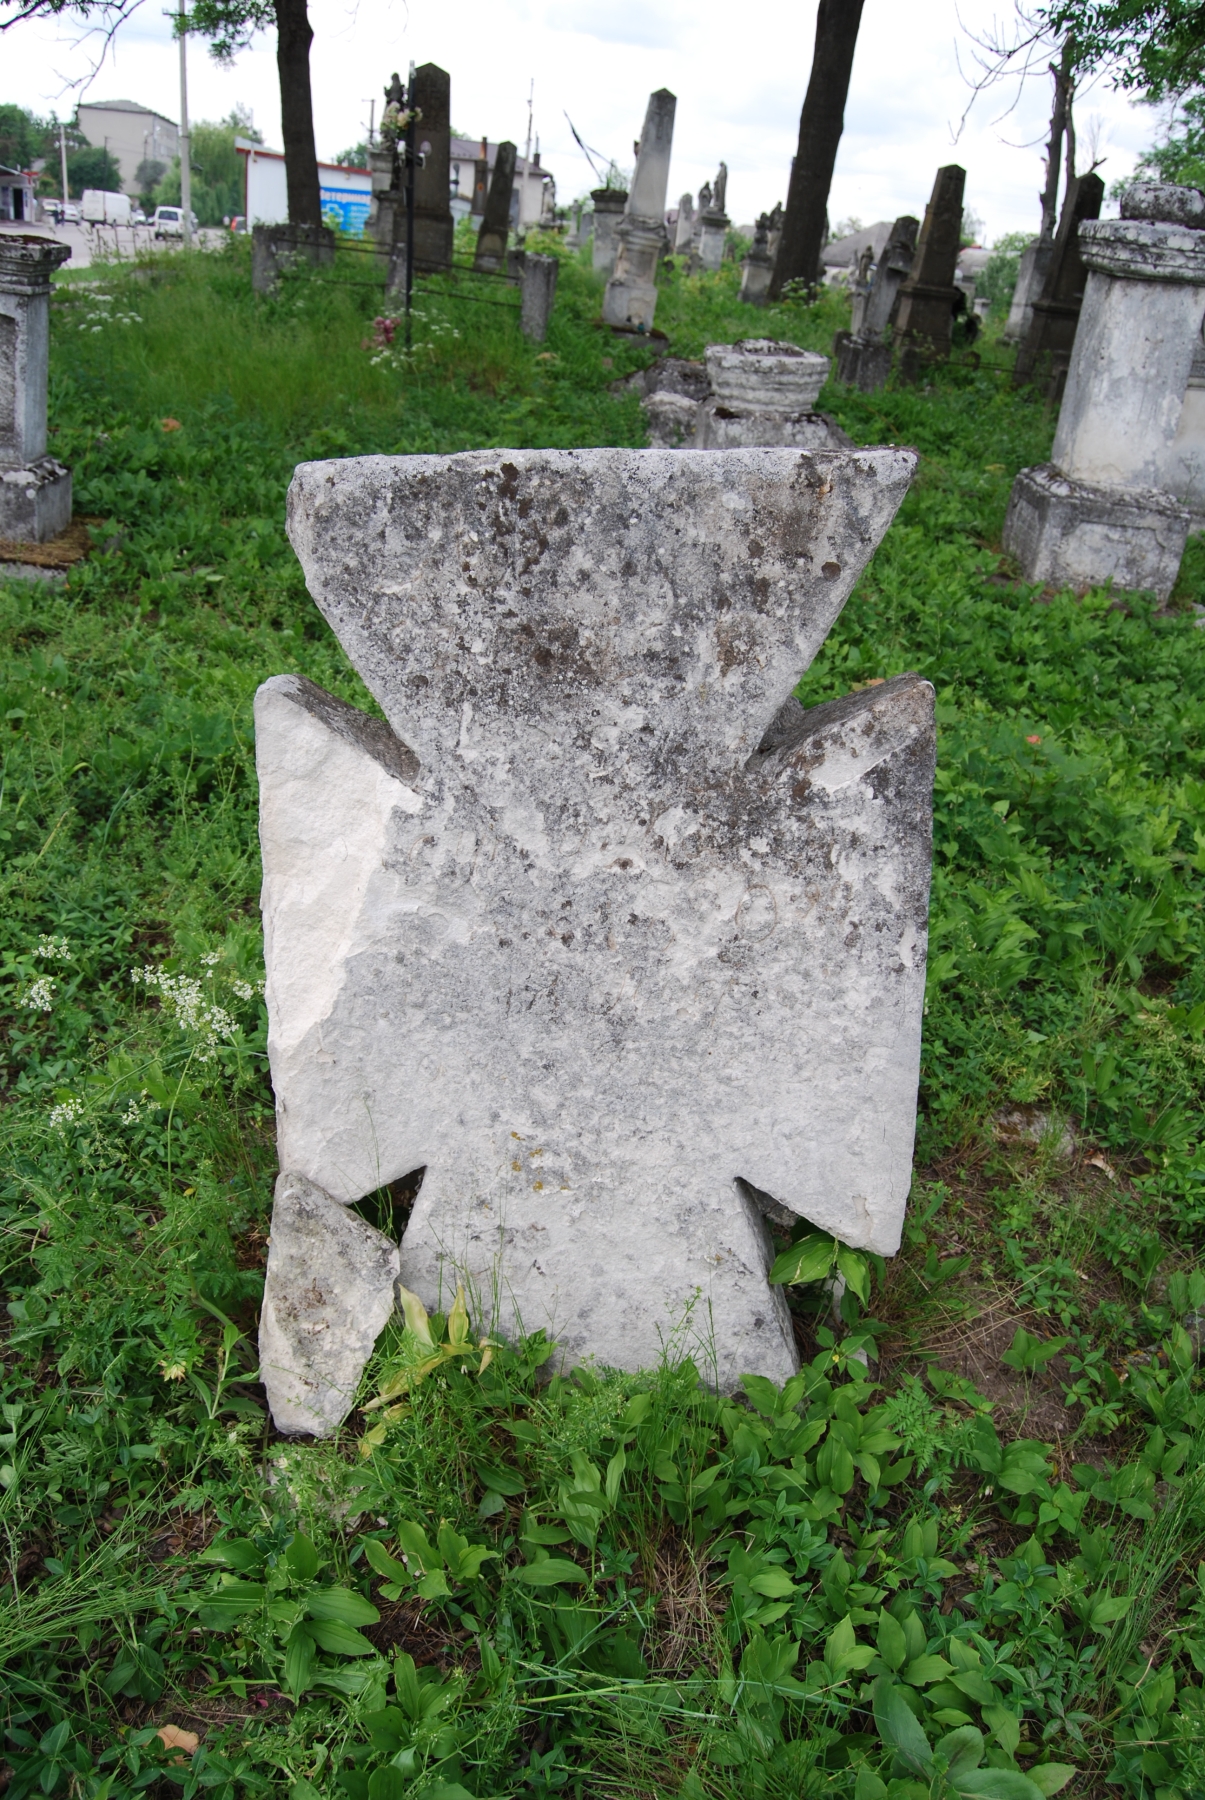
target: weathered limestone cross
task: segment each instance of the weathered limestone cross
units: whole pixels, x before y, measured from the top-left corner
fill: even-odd
[[[344,1206],[420,1167],[426,1172],[400,1251],[401,1280],[434,1307],[468,1278],[483,1325],[548,1329],[567,1357],[632,1368],[654,1364],[675,1330],[721,1386],[750,1371],[785,1380],[796,1359],[781,1290],[769,1288],[764,1209],[803,1216],[857,1246],[896,1250],[911,1173],[925,963],[934,744],[931,687],[908,674],[805,712],[790,698],[903,498],[916,460],[910,452],[601,450],[363,459],[300,466],[290,493],[290,531],[312,594],[386,716],[386,727],[293,675],[267,681],[256,701],[271,1062],[282,1163],[260,1352],[275,1416],[284,1429],[326,1431],[344,1414],[388,1304],[398,1253]],[[370,1260],[375,1299],[357,1289],[354,1239]]]

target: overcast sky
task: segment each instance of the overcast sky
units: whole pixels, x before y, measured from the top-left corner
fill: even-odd
[[[535,132],[563,202],[586,191],[595,181],[565,122],[567,112],[589,146],[629,167],[649,91],[666,85],[678,96],[670,202],[712,176],[721,157],[729,166],[728,211],[738,225],[783,197],[811,60],[815,0],[763,0],[751,11],[726,0],[590,0],[311,0],[313,84],[318,155],[328,157],[364,138],[370,95],[379,96],[393,69],[433,60],[451,72],[453,123],[464,134],[526,141],[528,86],[534,77]],[[866,0],[830,205],[833,222],[853,215],[866,222],[922,210],[938,165],[955,161],[967,168],[966,205],[985,222],[984,241],[1036,226],[1042,169],[1037,144],[1049,106],[1049,78],[1032,81],[1009,117],[999,120],[1015,89],[980,96],[955,141],[971,89],[958,67],[973,68],[969,33],[1012,18],[1008,0]],[[65,22],[13,26],[0,40],[0,97],[67,117],[99,51],[98,41]],[[177,55],[161,0],[144,0],[86,89],[89,100],[132,99],[179,118]],[[198,42],[190,49],[190,110],[194,120],[218,118],[243,103],[268,143],[279,148],[279,102],[272,36],[264,33],[228,69],[218,68]],[[1154,135],[1156,118],[1101,84],[1076,105],[1081,145],[1094,139],[1107,185],[1129,172]]]

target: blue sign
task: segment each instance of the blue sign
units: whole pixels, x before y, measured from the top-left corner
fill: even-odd
[[[324,185],[319,188],[324,221],[330,226],[356,236],[363,235],[370,209],[371,197],[370,193],[359,188],[330,187]]]

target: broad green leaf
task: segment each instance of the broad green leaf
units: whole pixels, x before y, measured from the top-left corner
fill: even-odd
[[[303,1533],[295,1533],[285,1550],[285,1559],[292,1574],[298,1579],[305,1581],[312,1581],[318,1573],[319,1563],[317,1552],[312,1542]]]
[[[380,1576],[395,1582],[408,1583],[410,1576],[406,1566],[389,1554],[378,1539],[369,1538],[364,1540],[364,1555],[372,1569]]]
[[[237,1621],[262,1608],[266,1594],[264,1584],[233,1580],[226,1583],[215,1593],[204,1597],[198,1605],[198,1621],[206,1629],[222,1631],[231,1629]]]
[[[887,1677],[881,1676],[874,1682],[872,1691],[874,1717],[880,1736],[916,1774],[926,1775],[932,1767],[933,1757],[927,1737],[899,1688]]]
[[[1015,1755],[1021,1734],[1021,1725],[1019,1717],[1001,1705],[984,1705],[983,1710],[983,1718],[997,1741],[1009,1756]]]
[[[775,1261],[770,1272],[769,1281],[774,1285],[807,1283],[824,1279],[829,1273],[835,1260],[836,1240],[828,1234],[813,1232],[782,1253]]]
[[[314,1589],[307,1598],[307,1613],[311,1619],[359,1626],[378,1622],[380,1615],[377,1609],[357,1592],[340,1587]]]
[[[854,1800],[887,1800],[888,1789],[885,1783],[869,1769],[864,1767],[859,1771],[854,1790]]]
[[[522,1582],[527,1585],[540,1587],[568,1583],[584,1583],[587,1579],[585,1572],[575,1563],[565,1558],[548,1558],[541,1561],[523,1565],[508,1571],[508,1578]]]
[[[310,1688],[315,1659],[315,1644],[305,1627],[299,1625],[291,1632],[286,1648],[284,1663],[284,1686],[295,1698],[299,1698]]]
[[[449,1345],[458,1352],[464,1352],[472,1349],[470,1334],[470,1324],[462,1285],[458,1284],[455,1300],[447,1321],[447,1336]]]
[[[912,1659],[904,1670],[902,1679],[909,1685],[915,1687],[923,1686],[939,1680],[952,1673],[952,1665],[939,1655],[928,1654]]]
[[[401,1521],[397,1527],[397,1537],[400,1546],[409,1562],[418,1564],[418,1573],[442,1567],[443,1559],[439,1552],[431,1546],[422,1527],[413,1521]]]
[[[299,1776],[293,1782],[289,1789],[289,1800],[322,1800],[319,1790],[309,1781],[305,1777]]]
[[[406,1795],[411,1791],[413,1784],[409,1777],[390,1763],[373,1770],[368,1779],[368,1792],[369,1800],[406,1800]]]
[[[945,1757],[951,1779],[959,1772],[976,1768],[982,1762],[985,1746],[982,1733],[973,1726],[969,1725],[954,1730],[941,1739],[936,1746],[937,1753]]]
[[[418,1296],[398,1283],[395,1290],[402,1307],[407,1327],[421,1346],[431,1351],[436,1350],[431,1332],[429,1318],[425,1308]]]
[[[617,1504],[627,1463],[625,1450],[621,1447],[608,1462],[605,1481],[605,1491],[607,1499],[612,1507]]]
[[[1132,1604],[1132,1597],[1106,1597],[1093,1602],[1088,1623],[1094,1631],[1125,1616]]]
[[[784,1569],[776,1567],[769,1567],[754,1575],[749,1582],[750,1589],[766,1598],[777,1599],[788,1598],[796,1592],[796,1586]]]
[[[222,1540],[209,1546],[200,1553],[200,1561],[217,1563],[245,1573],[260,1566],[264,1560],[264,1554],[249,1540],[245,1539]]]
[[[1074,1765],[1052,1762],[1032,1766],[1027,1773],[1029,1781],[1045,1796],[1052,1796],[1060,1791],[1079,1771]]]
[[[951,1777],[951,1784],[959,1794],[968,1796],[970,1800],[1042,1800],[1041,1791],[1029,1778],[1018,1771],[976,1768]]]
[[[902,1667],[907,1658],[907,1645],[903,1627],[886,1609],[880,1609],[877,1636],[877,1648],[888,1668],[894,1672]]]
[[[865,1256],[843,1244],[838,1244],[836,1258],[838,1271],[849,1289],[853,1291],[864,1306],[869,1305],[870,1293],[869,1265]]]
[[[375,1647],[360,1632],[345,1624],[335,1621],[312,1620],[304,1627],[323,1651],[333,1654],[356,1657],[375,1654]]]
[[[504,1465],[475,1462],[474,1468],[479,1480],[486,1491],[509,1497],[516,1496],[524,1492],[528,1484],[526,1478],[517,1471]]]

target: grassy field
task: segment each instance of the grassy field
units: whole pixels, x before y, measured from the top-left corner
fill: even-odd
[[[754,1380],[740,1401],[705,1392],[685,1351],[642,1375],[562,1374],[543,1340],[446,1362],[395,1406],[353,1415],[339,1441],[314,1448],[274,1437],[255,1380],[254,1340],[275,1160],[265,1059],[251,698],[265,676],[296,669],[360,706],[371,703],[305,591],[282,527],[293,464],[322,455],[643,442],[637,402],[611,390],[650,350],[596,326],[600,290],[584,264],[567,258],[547,345],[525,345],[503,284],[426,283],[410,358],[379,341],[380,294],[358,256],[257,300],[239,243],[218,255],[173,256],[62,287],[53,314],[52,425],[98,547],[61,590],[0,580],[4,741],[0,796],[1,1239],[4,1271],[0,1520],[8,1578],[0,1611],[0,1783],[14,1799],[289,1792],[293,1800],[487,1800],[487,1796],[841,1796],[856,1800],[1115,1794],[1153,1800],[1205,1795],[1205,1413],[1197,1367],[1205,1304],[1197,1252],[1205,1222],[1205,643],[1190,606],[1205,595],[1205,558],[1192,546],[1173,611],[1038,591],[1016,580],[998,545],[1012,475],[1048,452],[1054,419],[1012,386],[998,346],[959,352],[929,387],[862,396],[829,384],[822,402],[859,443],[915,443],[921,469],[899,517],[798,693],[808,703],[911,667],[936,685],[939,727],[935,870],[918,1165],[904,1250],[834,1322],[816,1283],[790,1290],[804,1372],[782,1393]],[[827,350],[843,301],[747,310],[729,268],[710,278],[667,275],[657,317],[676,354],[763,332]],[[378,1348],[362,1401],[412,1371],[415,1337],[398,1323]]]

